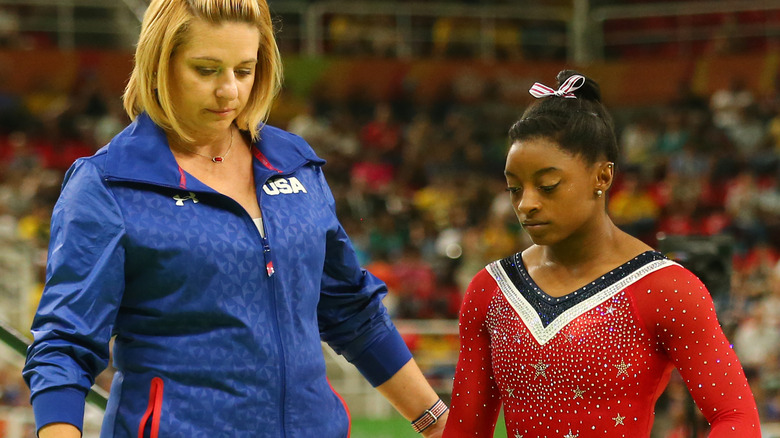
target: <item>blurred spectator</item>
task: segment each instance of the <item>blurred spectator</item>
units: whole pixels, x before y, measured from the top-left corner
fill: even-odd
[[[690,136],[690,133],[685,124],[685,114],[679,111],[670,111],[664,116],[663,125],[656,146],[656,152],[663,157],[667,157],[672,154],[681,150],[688,141]]]
[[[718,26],[711,40],[709,49],[712,53],[720,55],[738,53],[744,49],[744,44],[740,34],[740,27],[736,13],[724,13],[719,15],[721,22]]]
[[[521,25],[515,21],[498,19],[500,20],[496,20],[493,39],[495,56],[498,59],[503,59],[518,60],[522,58],[522,38]]]
[[[33,116],[43,121],[55,119],[61,115],[70,105],[68,94],[57,86],[53,77],[48,79],[38,82],[33,90],[24,96],[24,103],[27,111]]]
[[[378,212],[369,225],[369,245],[368,249],[371,256],[384,254],[391,259],[396,259],[401,256],[407,244],[407,236],[401,225],[401,221],[391,214]]]
[[[477,46],[480,41],[480,27],[478,18],[444,16],[436,18],[432,28],[433,53],[436,57],[464,57],[475,56]]]
[[[305,104],[304,110],[295,115],[288,123],[287,128],[288,131],[303,138],[308,142],[321,154],[326,154],[330,151],[323,146],[327,123],[325,118],[317,112],[317,106],[315,102],[310,101]]]
[[[726,127],[725,131],[731,141],[735,145],[739,160],[748,161],[758,153],[769,140],[768,134],[764,124],[760,117],[757,106],[752,105],[744,108],[740,108],[735,111],[735,117],[731,124]]]
[[[372,250],[371,255],[371,259],[364,265],[366,269],[383,281],[387,286],[388,290],[388,294],[383,301],[389,312],[392,317],[396,317],[398,302],[398,298],[399,279],[396,271],[387,253],[377,248]]]
[[[651,115],[643,114],[625,126],[620,135],[620,143],[622,147],[624,166],[639,169],[641,174],[649,176],[651,173],[657,158],[654,155],[656,145],[658,142],[658,128],[655,124],[655,120]]]
[[[674,370],[671,375],[666,391],[658,402],[662,409],[658,428],[654,430],[653,436],[664,438],[706,438],[706,423],[698,410],[691,406],[692,402],[685,385],[678,371]]]
[[[436,126],[427,112],[422,111],[416,114],[403,132],[401,152],[401,163],[398,169],[398,179],[400,183],[413,189],[417,189],[424,186],[427,182],[425,170],[428,156],[431,146],[438,141],[437,139],[440,135],[436,130]]]
[[[351,180],[353,184],[368,194],[380,196],[387,194],[395,175],[395,168],[390,164],[382,160],[380,151],[376,149],[368,149],[363,153],[361,158],[356,161],[352,167],[351,172]]]
[[[765,226],[760,222],[759,211],[759,189],[758,182],[754,174],[748,170],[743,170],[730,184],[726,191],[725,208],[730,217],[733,231],[737,237],[742,242],[742,247],[750,247],[757,242],[764,241],[766,237]]]
[[[741,285],[742,289],[740,293],[749,300],[759,301],[769,294],[770,284],[777,264],[780,259],[780,253],[766,242],[759,242],[745,253],[741,254],[736,254],[733,262],[734,274],[741,277]],[[749,302],[748,305],[753,304]]]
[[[401,138],[401,131],[399,125],[395,122],[390,105],[385,102],[380,102],[375,106],[373,118],[361,128],[360,135],[361,144],[363,149],[378,151],[383,161],[392,162],[396,158]]]
[[[121,100],[117,99],[111,99],[106,102],[107,104],[106,112],[102,115],[96,117],[93,122],[94,135],[93,135],[95,146],[100,147],[105,145],[129,123],[121,104]]]
[[[768,133],[773,149],[776,154],[780,154],[780,112],[774,114],[771,118],[768,123]]]
[[[678,84],[677,90],[670,102],[670,107],[674,110],[682,111],[686,113],[691,117],[695,119],[702,119],[708,117],[709,107],[707,99],[694,90],[690,79],[680,80]]]
[[[769,279],[769,291],[763,302],[767,323],[775,327],[780,331],[780,260],[774,267],[774,268]]]
[[[431,299],[437,286],[436,281],[436,276],[432,268],[421,257],[419,250],[411,245],[406,245],[403,249],[401,255],[394,264],[394,269],[399,280],[397,291],[398,300],[397,307],[397,318],[426,318],[432,316]]]
[[[328,36],[331,43],[333,52],[337,54],[348,54],[353,55],[363,53],[362,38],[362,32],[363,30],[362,23],[355,17],[344,15],[335,15],[330,21],[327,28]]]
[[[624,173],[621,185],[610,197],[608,205],[609,212],[615,224],[628,233],[645,241],[650,241],[656,228],[656,222],[660,213],[660,207],[647,190],[638,169],[629,169]]]
[[[21,172],[30,172],[38,169],[44,167],[45,163],[38,145],[32,143],[27,133],[23,131],[14,131],[4,137],[0,137],[0,154],[3,158],[7,167]]]
[[[680,149],[671,153],[668,159],[668,174],[682,184],[693,184],[700,187],[703,179],[709,174],[710,168],[710,158],[702,151],[702,147],[697,143],[689,140],[684,143]],[[697,191],[701,193],[701,188],[697,186]]]
[[[21,406],[28,406],[29,391],[21,378],[21,368],[14,366],[10,366],[0,362],[0,406],[16,407]]]
[[[751,311],[739,324],[734,335],[734,348],[741,362],[752,387],[758,386],[755,381],[760,375],[761,368],[778,355],[780,347],[780,333],[777,328],[768,324],[764,316],[765,312],[764,306],[756,305]]]
[[[381,57],[394,57],[409,50],[402,48],[401,53],[398,53],[399,46],[403,46],[405,42],[397,29],[394,16],[382,15],[372,16],[363,20],[366,22],[365,37],[368,41],[368,45],[370,49],[370,54]]]
[[[458,270],[458,268],[469,255],[466,254],[467,244],[466,240],[468,235],[472,230],[470,226],[469,210],[464,202],[453,205],[450,211],[450,217],[447,226],[439,230],[435,242],[435,252],[437,257],[432,265],[440,274],[446,273],[448,277],[452,276],[453,281],[457,281],[457,276],[454,272]],[[471,257],[478,256],[482,252],[470,255]]]
[[[13,48],[22,48],[26,45],[24,36],[20,33],[19,24],[19,17],[15,11],[7,7],[0,8],[0,47]]]
[[[740,113],[755,103],[754,95],[746,86],[745,80],[740,77],[734,77],[727,88],[717,90],[712,96],[710,100],[710,107],[713,114],[713,119],[716,126],[723,129],[729,129],[739,122]]]
[[[675,199],[664,208],[658,220],[657,233],[661,233],[667,235],[675,235],[684,236],[696,234],[696,225],[693,220],[693,214],[696,208],[695,204],[688,203],[678,199]]]

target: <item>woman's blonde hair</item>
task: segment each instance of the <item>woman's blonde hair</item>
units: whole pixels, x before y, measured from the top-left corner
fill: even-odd
[[[132,120],[145,111],[155,123],[167,131],[172,131],[185,140],[189,139],[176,115],[172,105],[169,90],[169,64],[174,51],[186,41],[188,25],[194,18],[217,24],[230,21],[247,23],[257,26],[260,36],[260,41],[255,79],[246,107],[237,115],[236,123],[239,128],[250,132],[255,142],[259,137],[261,126],[267,119],[274,99],[281,87],[282,75],[282,65],[268,6],[266,0],[152,0],[144,15],[141,31],[136,49],[134,67],[123,97],[125,110]]]

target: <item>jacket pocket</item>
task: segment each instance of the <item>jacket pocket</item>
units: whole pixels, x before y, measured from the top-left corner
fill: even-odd
[[[152,438],[158,438],[161,412],[163,395],[164,384],[162,379],[158,377],[154,377],[151,381],[149,399],[147,408],[140,422],[138,433],[138,438],[143,438],[147,423],[151,417],[151,429],[149,437]]]

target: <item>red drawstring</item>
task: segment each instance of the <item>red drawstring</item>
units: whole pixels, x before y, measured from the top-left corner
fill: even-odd
[[[329,379],[326,378],[327,381],[330,387],[330,388],[339,399],[341,402],[345,410],[346,414],[348,418],[349,426],[347,438],[349,438],[351,434],[351,415],[347,404],[343,398],[333,387],[329,380]]]
[[[143,438],[144,430],[147,422],[150,416],[152,417],[152,421],[150,438],[158,438],[160,419],[164,384],[162,379],[158,377],[154,377],[151,381],[150,389],[149,402],[146,410],[140,422],[138,437]]]

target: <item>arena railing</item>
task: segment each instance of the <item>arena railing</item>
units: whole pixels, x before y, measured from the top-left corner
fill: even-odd
[[[670,43],[712,42],[718,39],[729,38],[736,40],[757,37],[762,37],[768,40],[780,36],[780,0],[764,0],[759,2],[752,0],[722,0],[717,2],[709,1],[655,2],[606,5],[593,8],[588,15],[588,39],[593,42],[594,52],[592,58],[596,60],[604,59],[606,48],[612,47],[643,46]],[[650,28],[635,25],[643,19],[673,19],[674,23]],[[729,22],[726,17],[755,12],[759,12],[759,22],[741,22],[737,20]],[[608,32],[604,28],[610,23],[615,23],[621,21],[628,23],[625,29]],[[765,13],[775,11],[774,18]]]
[[[353,18],[349,32],[355,32],[361,21],[384,18],[385,30],[394,33],[390,57],[413,58],[436,56],[434,47],[441,44],[441,38],[468,46],[469,54],[476,58],[494,59],[509,41],[525,50],[527,59],[551,54],[577,63],[602,60],[610,48],[637,47],[669,43],[712,41],[723,37],[722,25],[717,18],[712,25],[701,25],[700,20],[719,15],[780,11],[780,0],[724,0],[716,2],[690,1],[592,5],[590,0],[539,2],[521,1],[500,5],[479,5],[441,1],[426,2],[356,1],[333,0],[309,2],[300,0],[284,1],[270,0],[270,8],[277,19],[278,37],[284,53],[297,53],[307,56],[336,55],[333,24],[338,18]],[[102,33],[117,44],[113,48],[131,49],[136,39],[140,21],[149,0],[0,0],[0,6],[36,6],[37,15],[19,16],[19,29],[24,32],[46,32],[55,34],[59,49],[73,49],[82,41],[102,41],[93,37]],[[780,23],[767,19],[761,22],[735,22],[728,31],[731,38],[780,37]],[[622,29],[607,29],[611,23],[634,23],[648,17],[666,17],[676,22],[673,27],[656,29],[629,25]],[[112,20],[83,16],[89,8],[104,9],[104,15]],[[450,34],[435,28],[442,20],[454,20]],[[375,38],[378,26],[368,23],[368,39]]]
[[[114,46],[109,48],[118,48],[131,47],[137,39],[143,12],[148,5],[148,0],[124,0],[120,1],[92,0],[0,0],[0,11],[4,16],[4,20],[11,20],[19,33],[40,33],[52,36],[53,43],[61,50],[71,50],[77,48],[85,41],[103,41]],[[95,38],[100,35],[104,38]]]

